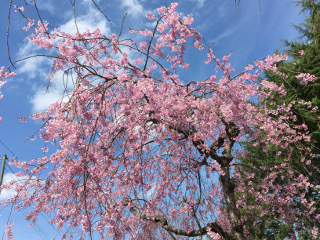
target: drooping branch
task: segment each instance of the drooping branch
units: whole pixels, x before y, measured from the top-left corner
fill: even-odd
[[[168,220],[163,216],[148,216],[138,212],[137,210],[132,207],[131,206],[130,210],[135,216],[143,220],[152,221],[160,224],[162,228],[169,232],[174,233],[174,234],[183,236],[192,237],[202,236],[208,234],[208,229],[212,230],[210,231],[216,233],[217,233],[225,239],[228,240],[236,240],[231,235],[224,231],[220,225],[216,223],[208,223],[206,226],[199,229],[186,232],[186,231],[175,227],[171,225],[169,225]]]
[[[201,154],[205,154],[205,158],[201,161],[201,165],[206,165],[209,156],[220,164],[223,172],[220,176],[220,180],[226,203],[226,206],[232,228],[232,236],[235,236],[235,239],[244,240],[243,227],[240,217],[240,210],[236,207],[235,186],[230,175],[230,162],[232,161],[233,157],[231,153],[235,142],[234,138],[238,136],[240,132],[239,127],[232,122],[226,122],[224,118],[221,117],[222,121],[225,126],[225,137],[219,136],[218,140],[211,145],[210,148],[209,153],[204,151],[203,148],[204,141],[200,139],[192,142],[193,144]],[[142,219],[161,223],[161,226],[168,231],[172,232],[179,235],[190,236],[199,236],[206,233],[208,227],[212,228],[214,232],[218,233],[226,239],[232,239],[228,233],[228,236],[224,236],[219,229],[220,225],[216,226],[212,223],[208,223],[206,227],[200,228],[189,233],[179,229],[169,226],[167,220],[162,216],[154,216],[152,217],[141,214],[134,209],[130,209],[132,213]],[[179,127],[170,125],[169,128],[175,130],[187,138],[197,131],[192,127],[193,131],[183,129]],[[227,142],[221,157],[215,152],[218,148],[222,147],[226,140]],[[153,118],[148,120],[155,124],[160,124],[159,120]]]

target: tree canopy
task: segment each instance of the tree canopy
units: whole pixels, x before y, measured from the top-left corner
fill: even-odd
[[[282,82],[269,78],[264,81],[266,71],[280,79],[288,79],[288,73],[281,67],[288,58],[287,54],[275,54],[248,64],[243,71],[236,72],[229,61],[230,53],[219,59],[192,25],[194,20],[191,15],[181,16],[177,11],[178,3],[173,3],[145,16],[151,27],[147,29],[130,29],[131,39],[123,38],[121,34],[103,35],[99,29],[71,34],[59,29],[51,29],[49,23],[41,18],[37,21],[29,18],[25,29],[32,32],[29,38],[34,45],[48,51],[48,57],[54,58],[50,79],[60,72],[73,84],[66,89],[64,98],[50,106],[46,112],[33,115],[33,119],[44,121],[39,136],[46,142],[58,146],[55,152],[30,162],[14,161],[14,165],[22,169],[19,175],[26,179],[23,183],[13,182],[3,185],[0,189],[14,189],[18,194],[1,204],[13,204],[17,209],[33,207],[26,218],[35,222],[41,212],[53,213],[51,221],[59,229],[66,225],[70,228],[61,239],[93,239],[96,233],[102,239],[188,239],[194,237],[237,240],[252,239],[251,227],[260,226],[262,221],[272,232],[272,226],[266,222],[281,222],[287,229],[287,236],[293,239],[301,227],[296,224],[301,216],[313,214],[317,206],[317,200],[309,196],[310,191],[318,193],[320,186],[306,175],[289,167],[291,161],[297,161],[298,152],[301,167],[314,166],[314,155],[308,144],[312,139],[304,122],[297,121],[296,102],[307,112],[313,113],[315,106],[298,95],[287,101],[278,102],[292,91]],[[206,53],[205,66],[212,68],[212,74],[206,78],[187,82],[181,76],[190,66],[185,56],[190,47]],[[242,164],[240,160],[251,156],[238,143],[253,141],[253,146],[263,146],[263,151],[280,160],[266,165]],[[295,76],[304,87],[317,83],[315,72],[296,69]],[[14,75],[9,68],[1,68],[1,86],[5,79]],[[8,238],[12,237],[11,224],[8,228]],[[320,236],[314,227],[313,237]],[[315,221],[319,221],[320,215],[315,215]],[[274,148],[279,149],[274,156]],[[259,182],[254,181],[259,175]]]

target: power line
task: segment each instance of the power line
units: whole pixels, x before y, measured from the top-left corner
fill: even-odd
[[[40,226],[36,223],[33,225],[33,229],[37,232],[37,234],[41,237],[39,238],[48,240],[50,239]],[[7,189],[7,192],[10,198],[13,198],[15,194],[12,190],[13,189],[9,189],[8,191]],[[22,215],[23,213],[24,218],[26,218],[27,214],[26,210],[23,207],[21,210]],[[10,173],[8,172],[10,171],[6,170],[7,173]],[[11,216],[11,213],[10,214]]]
[[[42,239],[49,239],[49,238],[39,225],[38,225],[36,221],[33,226],[36,231],[41,238]],[[57,231],[58,235],[62,236],[60,230],[58,230],[50,223],[48,219],[43,213],[44,212],[40,212],[41,215],[54,230]],[[14,157],[15,159],[19,160],[17,156],[10,148],[6,146],[3,141],[0,140],[0,144],[4,146]],[[14,175],[15,173],[9,164],[6,161],[6,164],[5,164]],[[22,212],[25,217],[27,216],[26,210],[22,208]],[[8,190],[8,193],[11,198],[13,197]],[[9,173],[9,171],[7,170],[5,171]],[[12,191],[11,188],[10,191]]]
[[[37,234],[41,237],[39,238],[49,240],[49,238],[39,225],[36,222],[33,229],[37,232]],[[12,190],[10,188],[7,192],[11,199],[12,198],[14,197],[14,194]],[[21,212],[24,216],[25,218],[27,215],[26,211],[23,207]],[[9,220],[13,210],[12,207],[8,218],[7,224],[12,221],[10,221]],[[14,218],[12,216],[11,220]],[[3,233],[2,240],[4,235]],[[6,171],[8,172],[7,169]],[[13,208],[13,205],[12,206]]]
[[[49,239],[49,237],[47,235],[41,227],[36,221],[33,225],[33,229],[35,229],[35,230],[41,238],[42,239]],[[49,221],[43,213],[44,212],[40,212],[40,214],[52,228],[56,231],[57,231],[57,234],[61,236],[61,234],[60,230],[57,230]],[[12,190],[11,189],[7,192],[11,199],[12,198],[14,197],[14,194]],[[23,208],[22,207],[21,211],[25,218],[27,215],[27,211]],[[15,174],[14,173],[10,167],[10,171],[9,171],[5,169],[6,172]],[[17,179],[15,175],[13,176]]]
[[[3,143],[0,139],[0,144],[2,144],[13,156],[17,156]]]
[[[12,173],[14,173],[14,172],[8,162],[6,162],[6,167],[9,168]]]

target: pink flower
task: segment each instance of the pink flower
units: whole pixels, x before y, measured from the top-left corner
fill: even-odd
[[[213,76],[210,76],[209,80],[213,82],[217,79],[216,75],[211,75]]]
[[[7,239],[12,239],[14,237],[12,227],[15,225],[11,223],[12,224],[7,224],[6,227],[5,231]]]
[[[315,82],[317,79],[317,77],[313,75],[312,75],[309,73],[301,73],[295,77],[299,80],[301,80],[300,83],[301,84],[305,86],[306,85],[310,82]]]
[[[163,6],[163,7],[158,8],[157,10],[159,14],[164,14],[166,11],[166,7]]]
[[[182,65],[183,70],[184,69],[188,69],[190,65],[186,63]]]
[[[147,43],[144,41],[142,42],[140,42],[140,47],[141,49],[145,49],[147,47]]]
[[[124,81],[128,79],[126,78],[128,78],[126,73],[120,73],[120,75],[119,73],[117,77],[119,81]]]
[[[148,18],[150,20],[152,20],[156,17],[150,12],[145,15],[147,19]]]
[[[18,12],[18,10],[22,12],[24,11],[23,5],[22,7],[17,7],[15,4],[14,7],[15,8],[14,12]]]
[[[245,67],[246,71],[252,70],[253,69],[253,65],[251,64],[249,64]]]
[[[191,25],[192,24],[194,20],[192,16],[193,15],[190,15],[182,18],[182,23],[186,25]]]
[[[174,12],[177,7],[178,7],[178,3],[174,2],[175,3],[171,3],[171,7],[169,9],[169,13],[170,13]]]
[[[144,30],[141,30],[137,31],[138,33],[146,37],[150,36],[151,34],[152,36],[152,31],[148,29]]]
[[[142,63],[143,61],[143,60],[139,58],[135,60],[134,59],[134,64],[138,64],[137,65]]]

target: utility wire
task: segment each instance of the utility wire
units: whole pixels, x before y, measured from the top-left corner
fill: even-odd
[[[49,238],[42,228],[41,227],[36,221],[33,225],[33,226],[35,230],[41,238],[42,239],[47,239],[49,240]],[[61,236],[61,234],[60,230],[57,230],[50,222],[43,212],[40,212],[41,215],[52,228],[56,231],[57,231],[57,234]],[[11,199],[12,198],[14,197],[14,194],[12,190],[11,189],[7,192]],[[26,219],[27,213],[26,209],[22,208],[21,211]],[[5,170],[7,173],[14,173],[10,167],[10,172],[7,170]]]
[[[42,240],[50,240],[50,239],[38,223],[35,223],[33,226],[33,228],[37,233]],[[13,198],[15,194],[10,188],[8,192],[8,189],[7,192],[10,198]],[[27,214],[26,210],[23,207],[21,210],[22,215],[23,213],[24,218],[26,218]],[[8,173],[10,172],[8,170],[4,170]],[[15,172],[10,171],[13,173]],[[8,221],[9,223],[9,218]],[[53,227],[52,224],[51,226]],[[10,214],[11,216],[11,213]],[[10,216],[9,217],[10,219]]]
[[[37,223],[36,224],[35,222],[33,230],[34,229],[35,230],[42,240],[50,240],[50,239],[47,235]],[[12,198],[14,197],[14,194],[12,190],[11,189],[8,191],[7,192],[11,199]],[[7,224],[12,221],[13,217],[12,215],[11,220],[9,220],[13,210],[12,207],[8,218]],[[21,214],[22,213],[24,217],[24,219],[27,215],[26,210],[22,208]],[[3,239],[5,233],[3,233],[2,238]],[[6,171],[8,172],[7,169]]]
[[[6,167],[9,168],[12,173],[14,173],[14,172],[11,167],[8,163],[7,161],[6,163]],[[7,169],[6,171],[9,173]]]
[[[38,234],[42,239],[49,239],[45,232],[42,229],[36,222],[34,225],[35,228],[34,228],[37,232]],[[53,226],[45,215],[44,215],[42,211],[40,214],[55,231],[57,231],[58,235],[62,236],[60,230],[58,230]],[[0,140],[0,144],[4,146],[14,157],[14,159],[15,159],[19,160],[16,154]],[[15,174],[15,173],[11,167],[7,162],[6,165],[9,169],[11,172],[11,173]],[[22,208],[22,212],[25,217],[27,216],[26,210]],[[10,197],[13,197],[10,193],[9,191],[8,193]],[[5,169],[6,172],[9,173],[9,171]],[[10,190],[11,192],[13,191],[11,190]],[[44,235],[44,238],[43,237]]]
[[[13,156],[17,156],[3,143],[0,139],[0,144],[2,144]]]

